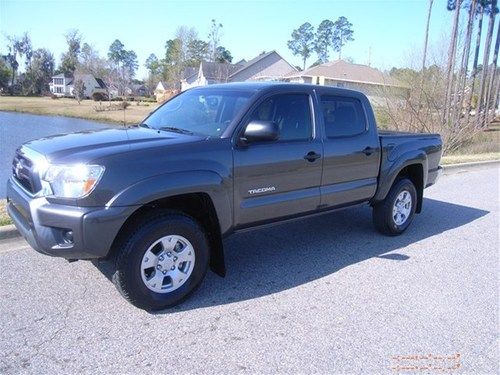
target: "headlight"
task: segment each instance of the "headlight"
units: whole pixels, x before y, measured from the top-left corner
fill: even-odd
[[[89,194],[95,187],[102,176],[104,171],[104,167],[97,165],[89,165],[80,164],[76,165],[50,165],[47,169],[42,179],[43,195],[52,195],[63,198],[80,198]]]

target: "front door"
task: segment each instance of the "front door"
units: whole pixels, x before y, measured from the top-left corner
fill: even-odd
[[[320,203],[320,185],[322,169],[322,143],[320,138],[316,137],[312,113],[312,98],[310,92],[273,95],[263,99],[255,108],[244,122],[248,123],[253,120],[272,121],[279,125],[280,135],[277,141],[269,142],[251,143],[244,147],[234,147],[234,212],[235,226],[238,228],[296,215],[317,209]]]

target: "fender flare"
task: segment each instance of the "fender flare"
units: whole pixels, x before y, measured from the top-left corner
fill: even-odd
[[[371,204],[373,204],[384,200],[392,187],[399,173],[405,168],[412,165],[420,165],[422,168],[422,189],[417,189],[418,195],[419,195],[418,210],[421,209],[423,194],[423,189],[426,185],[428,170],[428,163],[427,154],[422,150],[415,150],[411,151],[408,151],[400,155],[393,161],[385,162],[385,167],[383,161],[381,169],[379,186]],[[389,162],[390,164],[387,169],[385,168]]]
[[[137,208],[156,200],[171,197],[177,195],[193,193],[207,193],[213,202],[222,235],[231,228],[232,222],[232,200],[228,193],[227,195],[229,182],[224,180],[218,173],[207,170],[194,170],[187,171],[167,173],[154,176],[140,181],[128,187],[117,194],[107,203],[107,207],[137,206]]]

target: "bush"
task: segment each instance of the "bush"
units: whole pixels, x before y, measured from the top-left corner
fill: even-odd
[[[92,99],[95,101],[104,101],[108,100],[108,96],[106,94],[97,92],[92,94]]]

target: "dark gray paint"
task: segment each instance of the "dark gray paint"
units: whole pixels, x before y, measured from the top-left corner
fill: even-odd
[[[258,226],[364,202],[374,203],[384,198],[400,170],[408,165],[417,164],[423,167],[423,187],[432,184],[437,177],[441,150],[440,135],[409,135],[398,133],[378,134],[372,110],[366,97],[362,94],[348,90],[307,85],[264,83],[241,84],[215,85],[210,87],[248,90],[254,93],[247,106],[228,128],[220,138],[204,138],[142,128],[108,130],[82,133],[33,141],[24,146],[43,154],[53,163],[93,163],[105,166],[106,170],[95,191],[87,197],[77,200],[62,200],[51,197],[33,198],[23,192],[15,181],[10,180],[8,196],[12,201],[8,208],[17,225],[33,246],[43,252],[68,258],[103,257],[126,219],[141,206],[161,198],[182,194],[202,192],[208,194],[214,204],[222,235]],[[309,95],[315,127],[311,140],[294,142],[266,142],[251,144],[239,141],[248,119],[248,113],[265,98],[278,93],[303,93]],[[366,133],[350,138],[324,139],[322,115],[317,105],[317,93],[357,97],[363,103],[368,124]],[[72,248],[61,249],[57,244],[58,228],[69,228],[74,230],[77,241]],[[310,162],[304,158],[310,151],[322,156]],[[271,188],[256,194],[250,194],[249,189]],[[363,152],[367,146],[373,150],[369,155]]]

